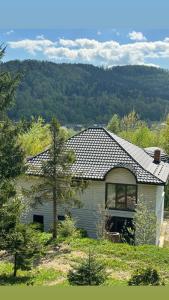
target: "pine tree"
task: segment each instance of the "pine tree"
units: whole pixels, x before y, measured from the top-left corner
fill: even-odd
[[[15,278],[17,274],[17,270],[21,269],[22,270],[30,270],[32,267],[35,261],[39,258],[41,254],[43,249],[37,231],[29,225],[21,224],[20,221],[21,215],[24,209],[24,207],[20,200],[15,198],[9,200],[4,204],[0,210],[0,249],[6,251],[9,255],[13,256],[13,275]]]
[[[0,207],[8,198],[13,197],[14,197],[16,193],[15,186],[15,179],[21,174],[22,174],[25,169],[24,164],[24,154],[19,144],[18,143],[17,137],[18,133],[18,128],[14,125],[13,125],[11,121],[7,119],[5,122],[0,123]]]
[[[42,164],[43,173],[43,177],[40,182],[32,191],[34,193],[39,194],[39,197],[36,197],[35,204],[37,201],[41,202],[41,198],[47,198],[52,200],[53,206],[53,238],[57,238],[58,232],[58,206],[62,204],[66,204],[69,206],[75,204],[80,204],[75,193],[79,190],[83,189],[87,184],[82,181],[75,181],[72,174],[71,169],[72,164],[75,162],[75,156],[72,150],[66,150],[65,146],[66,138],[61,129],[60,125],[57,120],[53,117],[50,127],[52,141],[51,146],[48,151],[49,159]]]
[[[12,255],[14,255],[14,276],[16,276],[17,269],[27,265],[28,267],[28,262],[34,255],[35,251],[35,247],[33,247],[33,241],[34,241],[32,233],[26,226],[20,224],[21,212],[22,208],[21,201],[16,199],[16,185],[15,181],[18,176],[21,175],[24,170],[24,154],[18,142],[18,137],[19,129],[16,124],[10,121],[6,112],[13,102],[15,93],[16,86],[18,82],[18,78],[12,78],[10,74],[2,71],[0,74],[0,248],[5,250]],[[5,49],[0,49],[0,60],[4,53]],[[34,252],[28,253],[28,249]]]
[[[100,285],[106,280],[107,276],[106,272],[105,267],[103,264],[96,260],[96,259],[89,249],[89,253],[87,258],[83,260],[83,262],[78,266],[72,270],[69,271],[68,276],[68,280],[71,285],[87,286],[91,286]]]
[[[4,120],[2,119],[6,118],[6,113],[7,111],[11,106],[14,102],[14,99],[16,88],[19,82],[19,75],[17,75],[14,77],[13,78],[9,72],[1,72],[0,75],[0,120]],[[5,53],[5,48],[2,48],[0,45],[0,62]]]
[[[165,285],[164,281],[161,279],[159,274],[157,270],[151,267],[147,267],[149,268],[139,269],[141,270],[137,269],[131,277],[129,281],[128,280],[128,285],[131,286],[148,286],[146,285],[154,286]]]
[[[24,154],[18,142],[18,138],[19,128],[17,128],[16,124],[12,123],[9,119],[7,115],[7,111],[13,102],[15,94],[15,90],[18,82],[18,76],[14,78],[7,72],[1,72],[0,75],[0,208],[8,198],[12,197],[16,194],[14,183],[15,178],[23,172],[24,168]],[[0,49],[0,60],[4,54],[5,49]]]
[[[107,126],[107,129],[112,132],[112,133],[117,134],[121,131],[121,121],[120,117],[116,114],[114,114],[110,120]]]

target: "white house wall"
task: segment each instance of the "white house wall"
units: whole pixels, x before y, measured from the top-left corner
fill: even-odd
[[[156,208],[157,224],[158,226],[157,227],[156,244],[160,243],[159,242],[161,227],[163,222],[164,212],[164,186],[158,186],[156,190]]]
[[[97,229],[100,222],[101,211],[104,211],[105,207],[105,191],[106,183],[117,183],[132,184],[136,184],[136,180],[134,175],[128,170],[124,168],[115,168],[110,171],[107,175],[104,181],[90,181],[88,187],[83,191],[85,192],[79,194],[79,197],[83,206],[80,208],[73,207],[71,211],[72,215],[77,223],[77,227],[85,229],[90,237],[97,237]],[[163,191],[163,187],[154,185],[138,184],[138,199],[144,199],[147,204],[154,210],[156,211],[157,216],[160,223],[162,222],[163,202],[162,196]],[[28,223],[33,221],[33,215],[35,214],[44,216],[44,229],[47,231],[51,229],[52,223],[52,203],[48,200],[44,200],[44,205],[39,205],[35,208],[30,210],[25,219]],[[107,210],[106,213],[107,215],[132,218],[134,213],[133,212],[116,210]],[[64,212],[63,209],[60,208],[59,214],[63,216]],[[25,183],[28,185],[31,183]]]

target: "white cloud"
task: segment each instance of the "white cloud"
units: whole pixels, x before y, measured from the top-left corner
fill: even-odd
[[[146,41],[147,40],[145,36],[144,36],[142,32],[139,32],[133,31],[129,33],[128,36],[131,40],[136,41]]]
[[[43,54],[46,59],[58,62],[87,63],[108,67],[116,65],[136,64],[137,65],[144,64],[151,65],[155,63],[155,59],[164,58],[169,58],[169,38],[166,37],[163,41],[155,41],[151,42],[147,41],[142,41],[125,44],[120,44],[119,42],[112,40],[103,42],[92,39],[66,39],[62,38],[56,41],[52,41],[47,39],[33,39],[35,40],[26,39],[18,41],[13,42],[9,42],[9,46],[13,49],[21,49],[25,50],[29,53],[34,55],[37,53]]]
[[[39,39],[44,40],[45,38],[43,34],[39,35],[38,36],[37,34],[36,39]]]
[[[24,49],[30,53],[31,54],[36,54],[37,51],[39,51],[43,52],[46,48],[51,46],[55,44],[55,43],[51,42],[53,41],[43,39],[37,40],[24,39],[24,40],[17,41],[13,42],[8,42],[9,46],[14,49]]]
[[[4,33],[4,34],[9,36],[10,35],[15,32],[13,31],[15,30],[10,30]]]
[[[102,33],[102,32],[98,30],[97,33],[97,35],[101,35]]]

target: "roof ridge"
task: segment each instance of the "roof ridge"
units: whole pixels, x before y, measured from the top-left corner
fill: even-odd
[[[105,128],[103,126],[103,130],[109,135],[109,138],[110,136],[112,140],[113,139],[121,148],[122,149],[138,164],[143,170],[147,172],[151,175],[155,177],[155,178],[159,180],[163,183],[165,182],[163,181],[158,177],[152,173],[148,170],[146,169],[134,158],[133,157],[118,141],[118,139],[117,141],[115,137],[114,139],[114,136],[120,139],[121,139],[126,142],[137,148],[139,148],[141,150],[150,158],[150,157],[143,149],[136,145],[120,137],[115,134],[110,132]]]

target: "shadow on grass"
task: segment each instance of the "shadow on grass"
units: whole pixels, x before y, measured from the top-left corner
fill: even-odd
[[[33,278],[30,276],[15,277],[12,275],[1,274],[0,277],[0,286],[11,285],[25,284],[26,285],[33,285],[34,283]]]

